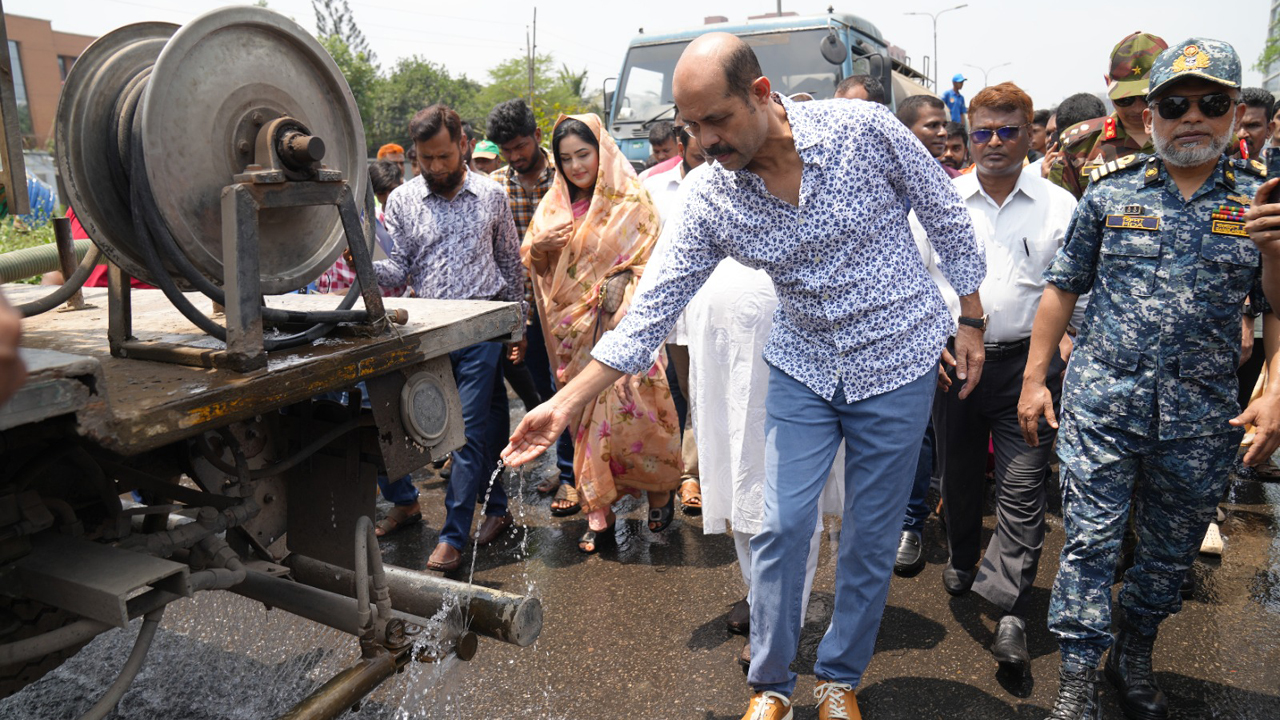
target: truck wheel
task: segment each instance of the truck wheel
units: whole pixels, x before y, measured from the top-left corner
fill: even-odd
[[[29,599],[16,599],[0,595],[0,644],[14,642],[49,632],[81,619],[78,615]],[[56,668],[86,645],[87,641],[21,664],[0,666],[0,700],[9,697]]]

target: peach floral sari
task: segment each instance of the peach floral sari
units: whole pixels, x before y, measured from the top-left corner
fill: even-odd
[[[587,212],[575,218],[566,178],[558,171],[552,188],[539,204],[521,248],[522,258],[531,273],[546,343],[560,388],[571,380],[591,362],[591,349],[602,334],[616,326],[625,315],[660,229],[657,212],[649,195],[595,114],[572,116],[588,126],[599,142],[599,172]],[[609,507],[622,492],[675,490],[681,473],[679,423],[665,374],[666,356],[662,353],[645,374],[624,378],[625,390],[615,383],[586,408],[573,431],[575,475],[580,501],[588,513]],[[542,273],[535,269],[531,257],[532,237],[572,224],[572,238]],[[632,275],[617,311],[608,316],[599,308],[606,279],[628,269]]]

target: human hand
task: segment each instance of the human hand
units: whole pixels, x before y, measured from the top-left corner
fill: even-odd
[[[976,328],[962,324],[956,334],[955,345],[956,378],[964,382],[957,397],[963,400],[969,396],[980,380],[985,359],[985,350],[983,342],[983,332]]]
[[[27,376],[26,368],[18,352],[18,348],[21,337],[21,317],[0,294],[0,406],[8,401],[17,390],[25,383]]]
[[[501,457],[507,467],[517,467],[536,458],[557,442],[570,420],[569,413],[554,399],[538,406],[526,414],[510,438],[508,446],[501,452]]]
[[[527,350],[528,342],[527,337],[515,342],[505,344],[504,349],[507,354],[507,359],[512,363],[518,365],[523,363]]]
[[[541,253],[548,253],[560,250],[567,245],[572,236],[572,224],[567,224],[546,230],[533,239],[533,246]]]
[[[1269,394],[1264,394],[1250,403],[1242,413],[1228,421],[1232,426],[1241,427],[1251,424],[1255,427],[1253,440],[1243,460],[1245,465],[1254,466],[1264,464],[1280,445],[1280,398]]]
[[[1238,362],[1238,367],[1241,367],[1248,362],[1253,352],[1255,343],[1254,322],[1253,318],[1243,315],[1242,326],[1241,350]]]
[[[1057,429],[1059,425],[1053,407],[1052,395],[1042,380],[1033,381],[1024,380],[1022,391],[1017,405],[1018,419],[1025,442],[1031,447],[1037,447],[1039,443],[1039,419],[1044,416],[1051,428]]]
[[[939,375],[937,387],[943,392],[949,392],[953,382],[947,370],[948,367],[956,367],[956,361],[950,352],[944,347],[938,369]]]
[[[1269,196],[1280,184],[1280,178],[1272,178],[1264,183],[1257,191],[1252,205],[1245,214],[1245,229],[1251,239],[1262,254],[1273,260],[1280,260],[1280,203],[1269,203]]]

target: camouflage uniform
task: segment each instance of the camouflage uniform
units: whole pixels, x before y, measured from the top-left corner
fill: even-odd
[[[1061,459],[1065,542],[1051,600],[1049,626],[1060,641],[1063,661],[1094,668],[1111,642],[1110,586],[1132,499],[1139,543],[1118,601],[1130,626],[1143,635],[1153,635],[1162,619],[1180,608],[1179,586],[1219,502],[1243,431],[1226,423],[1239,412],[1235,372],[1240,351],[1240,309],[1246,296],[1262,303],[1260,254],[1243,230],[1243,222],[1231,219],[1244,210],[1266,173],[1258,162],[1221,159],[1212,177],[1186,203],[1158,157],[1130,156],[1096,170],[1069,228],[1067,242],[1045,274],[1045,280],[1072,294],[1092,293],[1065,382],[1058,452]]]
[[[1092,171],[1108,162],[1140,152],[1149,154],[1155,152],[1150,143],[1139,144],[1125,132],[1117,114],[1091,119],[1060,130],[1060,145],[1065,157],[1050,166],[1049,180],[1069,191],[1079,200],[1089,183]],[[1108,76],[1108,95],[1113,101],[1130,97],[1141,97],[1147,94],[1147,79],[1155,58],[1168,46],[1160,37],[1146,33],[1133,33],[1122,40],[1113,48]],[[1069,172],[1068,167],[1075,168],[1077,172]]]

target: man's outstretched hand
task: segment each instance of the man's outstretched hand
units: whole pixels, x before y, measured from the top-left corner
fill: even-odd
[[[511,437],[508,445],[500,454],[506,466],[516,467],[536,458],[555,443],[568,425],[570,420],[569,412],[553,399],[541,404],[525,415]]]

